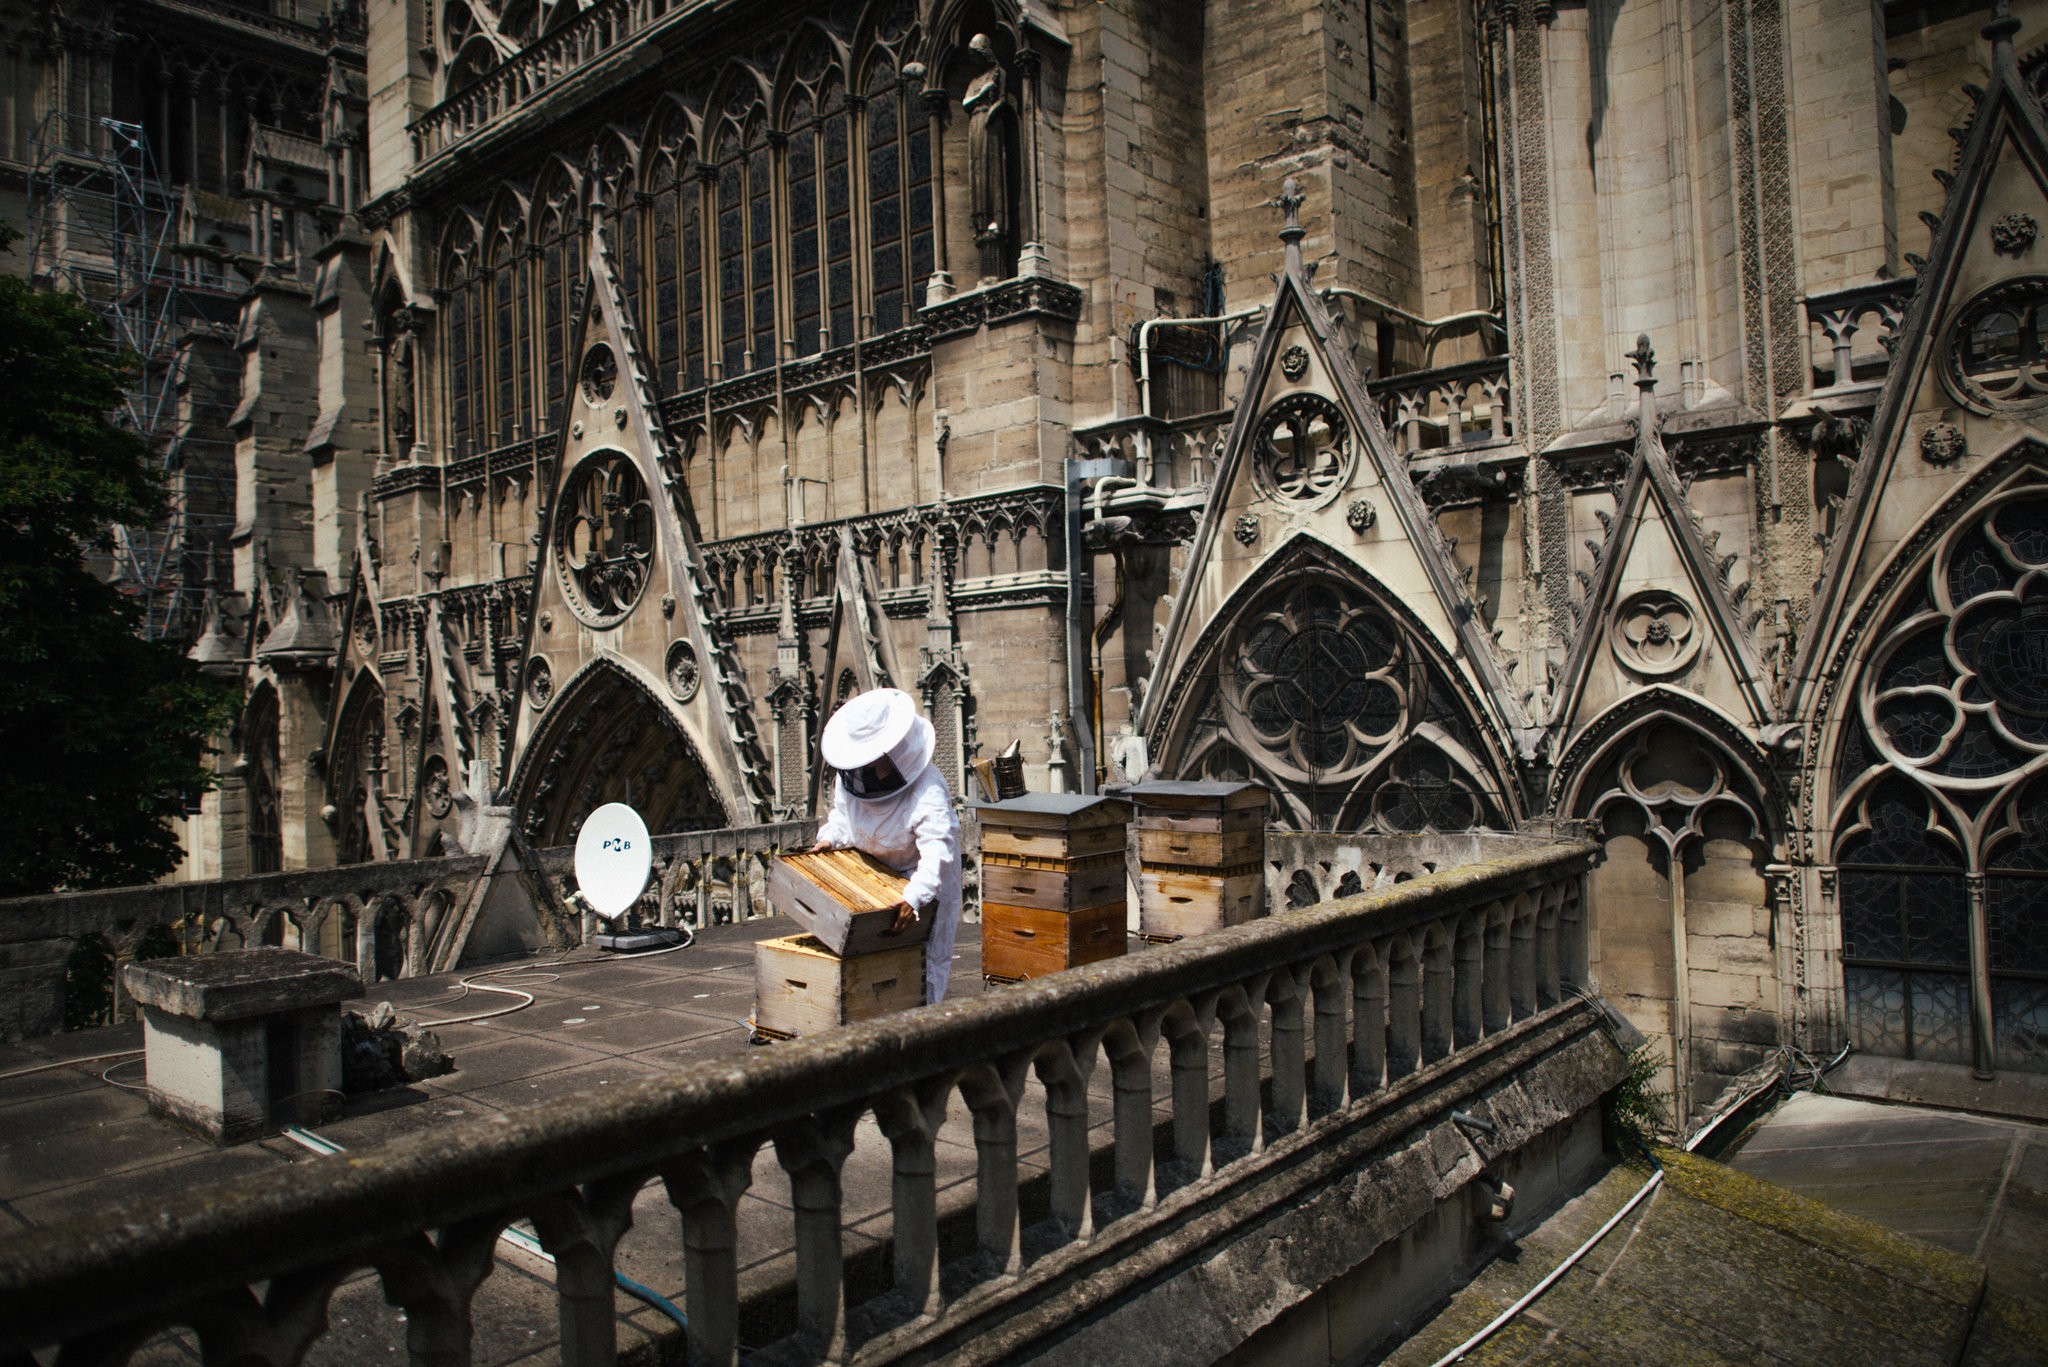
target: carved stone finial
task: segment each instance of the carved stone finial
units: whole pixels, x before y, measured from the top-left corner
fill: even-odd
[[[2010,61],[2012,57],[2011,40],[2021,27],[2021,23],[2010,14],[2009,0],[1993,0],[1991,21],[1980,31],[1982,37],[1993,45],[1993,68],[2001,64],[2001,60]]]
[[[1296,243],[1306,234],[1299,222],[1299,210],[1305,198],[1296,180],[1291,176],[1284,181],[1281,194],[1277,202],[1284,215],[1284,221],[1280,236],[1283,242]]]
[[[1636,373],[1636,383],[1639,388],[1654,386],[1655,357],[1648,335],[1639,333],[1635,349],[1625,354]]]

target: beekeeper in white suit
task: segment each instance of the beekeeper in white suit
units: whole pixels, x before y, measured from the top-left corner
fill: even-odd
[[[837,772],[832,809],[820,826],[815,849],[857,848],[873,856],[908,878],[893,928],[905,930],[916,920],[930,918],[925,963],[925,1001],[940,1002],[946,992],[962,901],[960,827],[947,782],[932,763],[935,739],[932,725],[917,714],[914,699],[900,690],[882,687],[847,700],[828,721],[820,744],[824,762]]]

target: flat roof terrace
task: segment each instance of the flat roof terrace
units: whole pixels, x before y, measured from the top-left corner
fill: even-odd
[[[404,1019],[433,1025],[456,1070],[433,1079],[347,1097],[338,1117],[317,1127],[318,1135],[351,1153],[437,1126],[523,1110],[576,1093],[591,1093],[720,1054],[748,1050],[754,993],[754,943],[800,929],[784,917],[766,917],[702,930],[691,947],[642,954],[548,953],[455,973],[377,983],[347,1008],[365,1013],[386,1000]],[[140,1052],[143,1030],[136,1022],[0,1047],[0,1233],[56,1224],[118,1205],[146,1209],[169,1195],[289,1165],[328,1161],[281,1134],[222,1149],[148,1111]],[[552,1268],[514,1243],[500,1243],[497,1268],[478,1294],[478,1362],[509,1362],[557,1355]],[[405,1313],[384,1303],[369,1271],[338,1293],[329,1314],[335,1326],[306,1361],[342,1364],[403,1352]],[[879,1249],[888,1232],[890,1149],[870,1114],[862,1120],[843,1178],[850,1272],[858,1273],[860,1250]],[[741,1269],[743,1287],[787,1280],[794,1266],[787,1195],[772,1149],[763,1149],[741,1210],[742,1240],[766,1253]],[[681,1264],[675,1255],[674,1212],[658,1182],[643,1192],[618,1257],[618,1271],[675,1300],[681,1297]],[[972,1120],[957,1109],[940,1136],[940,1189],[974,1182]],[[978,923],[962,922],[948,1000],[981,994]],[[668,1325],[664,1313],[621,1292],[621,1349]],[[189,1335],[173,1335],[160,1345],[165,1361],[200,1360]],[[1042,1128],[1020,1136],[1020,1165],[1043,1172],[1032,1157],[1049,1143]],[[489,1326],[516,1326],[495,1343]],[[1107,1073],[1097,1073],[1096,1090],[1108,1096]],[[886,1267],[873,1290],[887,1287]]]

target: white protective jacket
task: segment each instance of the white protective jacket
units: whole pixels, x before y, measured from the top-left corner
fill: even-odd
[[[836,779],[832,810],[820,825],[817,842],[834,848],[857,847],[908,877],[904,898],[931,920],[925,963],[925,1001],[940,1002],[946,993],[962,902],[960,827],[949,789],[937,766],[928,763],[920,775],[895,793],[875,799],[856,798]]]

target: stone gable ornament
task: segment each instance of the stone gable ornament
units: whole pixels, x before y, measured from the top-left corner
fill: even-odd
[[[536,709],[545,709],[553,696],[552,671],[546,659],[537,655],[528,660],[524,673],[524,680],[527,696]]]
[[[1611,640],[1614,653],[1624,666],[1641,675],[1660,676],[1678,672],[1691,663],[1699,651],[1701,640],[1692,608],[1682,597],[1666,591],[1650,590],[1631,595],[1616,606]]]
[[[1377,519],[1376,510],[1370,501],[1364,498],[1356,498],[1351,501],[1346,510],[1346,522],[1355,533],[1361,535],[1375,525]]]
[[[1260,531],[1259,518],[1253,514],[1247,513],[1239,516],[1233,525],[1233,535],[1242,545],[1249,546],[1257,541]]]
[[[1308,368],[1309,356],[1307,350],[1298,343],[1288,347],[1282,354],[1280,361],[1281,370],[1288,380],[1300,380]]]
[[[1253,436],[1253,474],[1256,485],[1267,495],[1311,507],[1324,506],[1349,484],[1356,459],[1344,412],[1337,404],[1317,393],[1296,393],[1276,401],[1263,412]]]
[[[689,702],[697,694],[701,681],[701,670],[694,647],[687,640],[677,640],[670,645],[665,656],[665,680],[672,695],[680,702]]]
[[[2017,257],[2025,253],[2034,243],[2038,235],[2038,224],[2032,216],[2019,212],[2010,212],[1997,219],[1989,229],[1993,249],[1997,254]]]
[[[1966,440],[1961,430],[1953,424],[1944,422],[1935,424],[1923,433],[1920,440],[1920,452],[1928,463],[1937,467],[1944,467],[1954,464],[1966,454]]]

